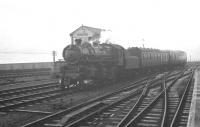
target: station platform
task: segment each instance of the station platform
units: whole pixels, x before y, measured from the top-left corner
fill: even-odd
[[[191,105],[189,115],[187,126],[188,127],[200,127],[200,68],[196,70],[194,76],[195,80],[194,85],[194,90],[193,92]]]

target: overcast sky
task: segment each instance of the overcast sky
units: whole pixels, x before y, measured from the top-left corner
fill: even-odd
[[[62,0],[0,0],[0,51],[26,51],[45,52],[54,50],[61,52],[66,45],[70,43],[70,39],[69,34],[83,24],[83,25],[100,28],[112,31],[110,37],[114,42],[125,47],[136,46],[142,47],[142,43],[144,43],[145,47],[176,50],[185,50],[194,60],[199,59],[200,61],[200,13],[200,0],[122,0]]]

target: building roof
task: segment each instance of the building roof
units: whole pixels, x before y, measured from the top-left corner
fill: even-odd
[[[70,32],[70,36],[71,36],[75,33],[81,29],[85,29],[84,28],[92,32],[93,33],[101,34],[99,33],[102,31],[104,31],[104,29],[97,28],[81,25],[83,26],[81,26],[75,30],[71,33]]]

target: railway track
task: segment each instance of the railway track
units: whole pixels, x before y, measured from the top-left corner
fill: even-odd
[[[52,80],[49,78],[51,77],[47,75],[43,76],[38,76],[40,75],[36,76],[29,77],[29,79],[25,78],[27,79],[22,78],[24,79],[16,79],[12,80],[8,79],[10,80],[5,82],[4,81],[0,83],[1,88],[2,87],[12,85],[12,86],[17,85],[15,86],[20,85],[24,83],[33,83],[38,81],[41,82],[39,81]]]
[[[24,87],[9,89],[1,90],[0,93],[0,98],[1,100],[7,98],[11,98],[9,97],[16,96],[22,94],[28,93],[29,92],[33,92],[33,91],[37,92],[37,91],[49,88],[53,88],[57,87],[57,82],[47,81],[49,82],[41,83],[38,85],[33,85]]]
[[[106,109],[112,105],[116,103],[119,104],[123,100],[132,100],[132,104],[134,103],[135,99],[133,99],[131,95],[134,95],[136,99],[143,90],[147,81],[148,80],[144,79],[141,81],[136,82],[134,83],[130,83],[133,85],[123,89],[121,89],[113,93],[108,94],[89,101],[85,102],[73,107],[56,113],[45,117],[33,122],[23,126],[25,127],[29,127],[36,126],[34,127],[41,126],[63,126],[67,124],[72,124],[75,122],[80,120],[84,116],[85,116],[93,114],[98,108],[98,110],[102,110]],[[149,83],[150,84],[161,81],[160,79],[154,79],[152,77],[149,79],[153,79]],[[170,79],[170,75],[168,80],[170,80],[174,79],[174,74]],[[112,99],[114,99],[113,101],[112,103]],[[125,101],[124,101],[125,103],[127,102]]]
[[[131,101],[127,101],[124,99],[120,101],[119,106],[117,103],[113,103],[108,107],[104,109],[85,117],[80,120],[76,121],[73,123],[68,125],[69,127],[84,126],[97,126],[102,127],[107,125],[108,126],[116,126],[118,125],[120,121],[124,121],[123,124],[127,122],[128,120],[133,119],[129,117],[131,116],[135,116],[141,112],[156,96],[162,90],[161,83],[158,84],[160,85],[146,85],[146,86],[138,97],[137,96],[135,97],[131,95],[132,99]],[[121,124],[120,124],[119,126],[125,126]],[[124,117],[126,117],[127,118],[123,120]],[[125,115],[129,114],[128,115],[128,116]]]
[[[6,73],[7,72],[0,74],[0,79],[6,78],[10,78],[23,77],[31,76],[40,75],[45,75],[50,74],[50,70],[40,70],[36,71],[29,71],[25,72],[27,71],[23,72],[24,71],[20,72]]]
[[[123,99],[117,100],[115,99],[110,102],[110,98],[109,98],[102,102],[103,103],[109,105],[95,112],[90,114],[87,116],[68,125],[66,125],[70,127],[81,126],[105,126],[107,125],[112,126],[116,126],[126,115],[131,109],[133,107],[138,103],[140,103],[137,101],[142,99],[141,98],[144,100],[142,104],[142,107],[144,107],[150,102],[151,98],[153,98],[155,97],[155,93],[154,95],[146,94],[148,90],[149,91],[159,91],[160,89],[160,85],[158,85],[150,86],[154,84],[147,84],[143,89],[139,89],[126,97],[122,98]],[[141,108],[140,108],[139,111],[143,109]],[[136,114],[138,113],[136,112],[135,112]],[[120,94],[119,96],[121,96]],[[109,104],[108,102],[109,100]]]
[[[58,86],[58,83],[56,82],[46,82],[48,83],[43,83],[39,85],[23,87],[19,88],[5,90],[1,90],[0,93],[0,112],[14,111],[18,111],[14,109],[26,106],[27,105],[37,103],[48,100],[51,100],[59,97],[60,98],[63,94],[67,94],[62,92]],[[66,93],[68,94],[79,91],[80,90],[72,88]]]
[[[139,113],[134,117],[133,116],[132,112],[124,118],[124,119],[119,125],[118,123],[118,127],[131,127],[135,126],[140,127],[148,126],[155,127],[169,127],[186,126],[187,124],[187,119],[189,112],[190,103],[189,99],[191,99],[192,90],[193,87],[191,83],[193,75],[193,73],[189,76],[188,81],[186,87],[184,88],[184,92],[179,96],[176,95],[171,89],[173,83],[168,86],[164,84],[164,88],[162,92],[147,106]]]
[[[178,127],[187,126],[187,122],[189,115],[190,108],[192,97],[194,85],[193,80],[193,76],[191,76],[188,81],[185,89],[179,103],[178,107],[174,116],[171,124],[170,127]],[[182,117],[179,117],[180,116]]]
[[[60,90],[56,84],[56,82],[47,82],[49,83],[44,83],[39,85],[33,86],[29,86],[20,88],[4,90],[0,91],[0,112],[4,112],[9,111],[12,109],[17,108],[21,106],[24,106],[28,104],[32,104],[38,102],[40,102],[44,100],[53,99],[57,97],[61,96],[61,94]]]
[[[23,78],[32,77],[45,76],[50,75],[50,71],[49,69],[45,69],[43,70],[27,71],[11,72],[13,73],[9,72],[3,72],[5,73],[1,72],[0,75],[0,83],[1,87],[3,85],[7,85],[13,83],[11,84],[15,83],[19,83],[24,82],[24,79],[22,79]],[[20,78],[23,80],[17,81],[20,79]],[[29,81],[33,80],[31,79],[29,80],[27,81]]]
[[[56,82],[46,82],[48,83],[43,83],[39,85],[23,87],[19,88],[3,90],[0,91],[0,112],[15,111],[17,110],[12,110],[18,108],[23,107],[26,105],[32,104],[48,100],[51,100],[59,97],[60,98],[63,94],[67,94],[62,92],[58,86],[58,83]],[[79,91],[79,89],[70,88],[70,90],[66,92],[68,94]]]

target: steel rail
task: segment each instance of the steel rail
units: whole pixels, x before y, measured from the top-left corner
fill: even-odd
[[[166,87],[166,82],[164,78],[164,90],[165,88],[164,95],[164,110],[163,117],[161,123],[161,127],[164,127],[165,121],[167,114],[167,110],[168,112],[167,107],[167,93],[166,89],[167,85]]]
[[[187,92],[189,91],[189,87],[192,81],[194,73],[194,70],[193,72],[189,78],[188,83],[187,81],[187,85],[182,96],[176,111],[174,116],[170,125],[170,127],[176,127],[177,124],[178,114],[180,114],[181,109],[183,106],[183,102],[185,101],[187,96]]]

